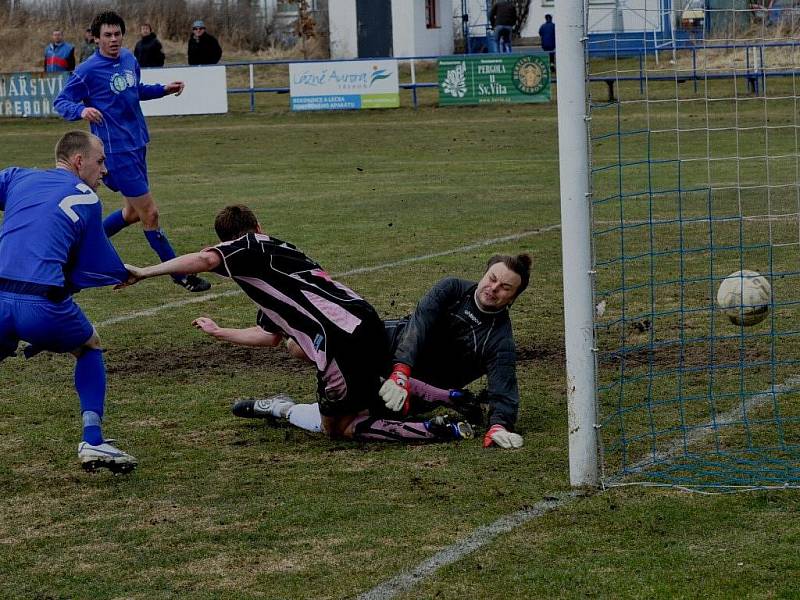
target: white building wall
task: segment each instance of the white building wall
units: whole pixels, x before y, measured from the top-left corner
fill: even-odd
[[[426,56],[451,54],[454,49],[453,0],[437,0],[438,27],[428,29],[426,23],[425,0],[393,0],[392,8],[394,35],[393,40],[394,56]]]
[[[358,47],[356,5],[355,0],[329,0],[329,34],[331,59],[351,59],[358,57]]]
[[[393,0],[391,5],[393,37],[393,55],[398,57],[403,56],[411,56],[415,55],[415,36],[414,25],[418,0]]]
[[[438,0],[439,27],[428,29],[426,25],[425,0],[392,0],[391,8],[392,16],[392,39],[394,56],[423,56],[452,54],[454,47],[453,0]],[[356,58],[358,54],[358,38],[355,0],[328,0],[331,59],[347,59]]]

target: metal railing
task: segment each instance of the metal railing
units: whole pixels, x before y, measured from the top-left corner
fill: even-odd
[[[773,76],[800,76],[800,71],[790,70],[778,71],[768,65],[765,50],[772,48],[800,46],[800,42],[775,42],[697,45],[690,42],[678,42],[669,51],[690,52],[692,57],[692,67],[677,74],[670,73],[669,69],[664,69],[664,75],[655,75],[646,68],[646,57],[666,50],[657,48],[643,48],[636,51],[626,51],[627,56],[638,56],[638,75],[622,76],[590,76],[590,81],[612,82],[621,81],[638,81],[642,95],[647,80],[674,79],[692,80],[696,92],[700,81],[707,78],[717,79],[742,77],[748,81],[756,94],[763,88],[766,78]],[[228,94],[249,94],[249,105],[251,113],[255,111],[257,94],[266,93],[285,94],[290,92],[288,74],[284,85],[270,87],[256,86],[256,69],[288,65],[294,63],[324,62],[334,64],[344,60],[313,60],[278,59],[274,60],[231,62],[223,63],[226,67],[247,69],[248,87],[228,88]],[[741,71],[709,72],[698,68],[697,52],[710,50],[745,50],[745,65]],[[386,57],[408,65],[408,74],[401,79],[398,87],[411,92],[413,108],[419,108],[418,89],[438,87],[438,81],[417,81],[417,67],[419,62],[438,61],[439,55],[424,56]],[[609,49],[590,50],[590,57],[609,57]],[[375,58],[353,59],[368,62],[379,59]],[[552,84],[557,84],[557,79],[553,76]]]

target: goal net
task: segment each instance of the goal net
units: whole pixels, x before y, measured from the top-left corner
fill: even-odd
[[[785,0],[756,5],[743,0],[634,0],[622,3],[584,0],[590,194],[595,316],[594,321],[597,421],[603,481],[607,486],[635,480],[697,486],[776,486],[800,484],[800,157],[799,148],[800,8]],[[772,285],[769,316],[755,326],[736,326],[715,303],[718,286],[730,274],[745,268],[763,274]]]

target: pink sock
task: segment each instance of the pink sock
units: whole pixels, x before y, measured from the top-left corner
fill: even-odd
[[[451,408],[455,407],[454,402],[450,399],[449,390],[438,388],[417,379],[410,378],[409,383],[409,391],[411,396],[412,408],[413,412],[427,412],[438,406],[443,406]]]
[[[436,440],[435,436],[428,431],[423,422],[408,422],[383,419],[367,416],[356,417],[353,423],[353,439],[360,441],[383,441],[406,442],[420,441],[425,442]]]

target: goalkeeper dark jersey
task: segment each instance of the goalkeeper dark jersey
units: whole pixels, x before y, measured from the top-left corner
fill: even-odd
[[[483,312],[474,301],[477,283],[454,278],[446,278],[437,283],[420,301],[412,315],[398,323],[395,342],[394,361],[410,365],[413,377],[442,388],[460,388],[483,376],[487,375],[490,406],[490,424],[501,424],[512,430],[518,415],[519,396],[516,375],[516,354],[510,318],[507,307],[498,312]]]
[[[219,244],[212,249],[220,254],[223,261],[215,272],[232,278],[259,308],[257,322],[266,332],[283,334],[293,339],[317,367],[321,412],[326,415],[347,414],[377,405],[380,376],[385,374],[390,357],[383,324],[373,307],[345,285],[335,281],[315,262],[291,244],[266,235],[253,233],[232,241]]]

